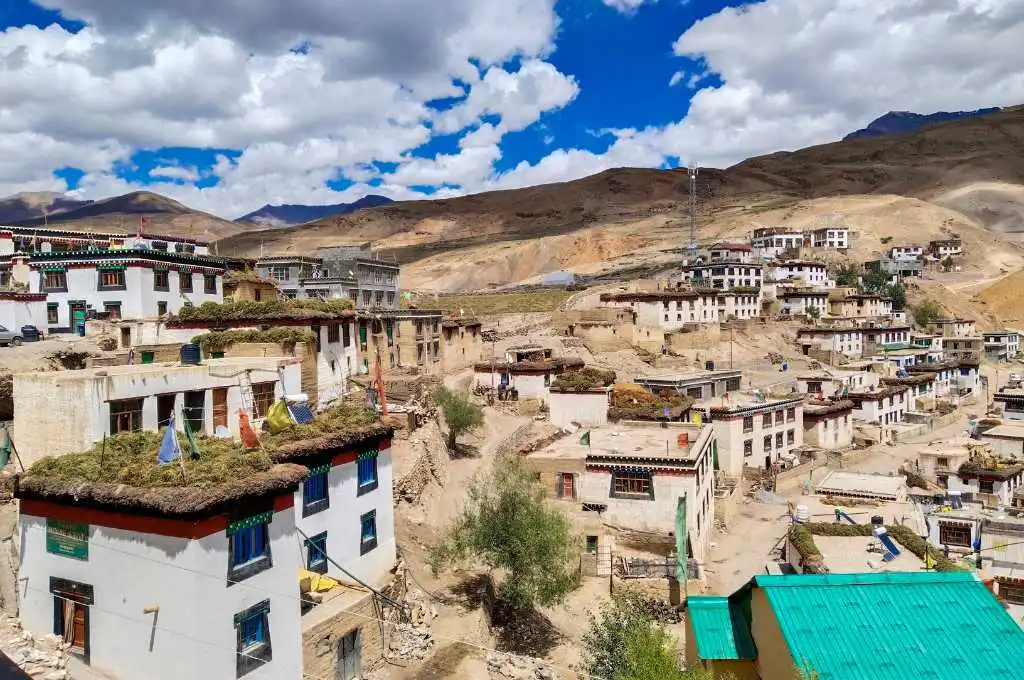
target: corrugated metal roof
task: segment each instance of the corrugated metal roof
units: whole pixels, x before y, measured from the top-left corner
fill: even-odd
[[[794,660],[817,673],[821,680],[989,680],[993,678],[1019,678],[1024,676],[1024,632],[974,574],[963,572],[894,572],[870,574],[756,576],[756,585],[764,589]]]
[[[739,613],[726,597],[710,596],[694,596],[687,599],[687,609],[693,628],[699,658],[706,660],[731,660],[756,658],[756,650],[751,637],[748,623],[740,619]]]

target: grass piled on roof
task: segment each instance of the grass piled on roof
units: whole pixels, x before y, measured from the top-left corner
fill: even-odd
[[[179,321],[255,321],[282,319],[330,319],[343,317],[353,309],[352,301],[339,299],[322,300],[316,299],[286,299],[265,301],[237,301],[221,303],[206,302],[198,306],[184,306],[174,318]]]
[[[244,282],[269,284],[273,282],[251,269],[247,269],[243,271],[229,271],[224,276],[224,284],[231,284]]]
[[[568,371],[557,376],[551,386],[551,390],[569,392],[584,392],[612,385],[615,381],[616,375],[614,371],[590,367],[585,367],[580,369]]]
[[[184,456],[184,482],[178,461],[160,466],[156,459],[164,432],[132,432],[112,436],[83,452],[41,459],[31,466],[24,476],[73,480],[83,482],[121,484],[128,486],[148,488],[166,488],[187,486],[202,489],[215,487],[226,482],[243,478],[250,474],[269,471],[275,462],[275,454],[280,448],[317,450],[319,442],[329,438],[335,442],[339,437],[357,439],[364,434],[373,434],[383,428],[375,411],[343,404],[321,414],[311,423],[292,426],[276,434],[260,433],[261,448],[247,451],[235,440],[196,436],[199,458],[190,457],[188,442],[183,433],[178,433],[178,441]]]
[[[222,351],[233,345],[241,343],[268,343],[293,346],[298,343],[316,343],[316,336],[309,328],[286,327],[275,327],[265,331],[252,329],[242,330],[215,331],[198,335],[192,338],[192,342],[201,346],[206,353]]]

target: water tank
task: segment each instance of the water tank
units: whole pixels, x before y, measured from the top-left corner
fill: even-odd
[[[711,371],[715,370],[715,366],[713,361],[706,361],[705,364],[705,369],[709,371]]]
[[[876,515],[871,517],[871,524],[874,526],[884,526],[884,517]]]
[[[180,351],[180,360],[182,365],[199,365],[201,362],[201,350],[199,344],[190,343],[182,344]]]
[[[807,505],[801,504],[796,506],[796,510],[795,515],[797,521],[803,523],[809,521],[810,517],[809,509]]]

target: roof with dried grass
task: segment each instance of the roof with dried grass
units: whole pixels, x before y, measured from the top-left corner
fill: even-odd
[[[233,270],[225,273],[224,278],[224,285],[236,285],[243,282],[258,284],[275,285],[273,281],[260,275],[257,271],[249,269],[242,271]]]
[[[277,320],[299,320],[306,321],[329,320],[353,318],[355,314],[351,301],[338,299],[325,300],[313,299],[285,299],[262,301],[241,301],[225,302],[221,304],[208,302],[198,306],[184,306],[177,315],[171,315],[168,320],[168,326],[187,327],[194,324],[204,325],[211,323],[236,322],[261,323]]]
[[[561,371],[584,367],[584,360],[574,357],[559,357],[537,361],[521,361],[512,363],[504,362],[477,362],[474,366],[475,372],[498,372],[521,373]]]
[[[215,513],[241,498],[278,494],[294,488],[307,476],[308,468],[293,463],[332,450],[389,436],[394,430],[380,422],[375,412],[342,404],[327,411],[308,424],[294,425],[276,434],[264,433],[260,439],[261,449],[249,451],[233,440],[197,437],[198,457],[191,457],[186,437],[179,432],[178,440],[185,457],[182,464],[159,465],[156,459],[163,433],[151,432],[126,433],[111,437],[83,452],[41,459],[19,476],[17,497],[113,506],[126,511],[183,516]]]

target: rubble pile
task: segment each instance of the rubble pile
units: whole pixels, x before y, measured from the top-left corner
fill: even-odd
[[[682,622],[683,618],[680,606],[673,605],[663,600],[655,598],[648,598],[644,600],[644,607],[651,618],[657,621],[668,624],[677,624]]]
[[[406,563],[400,558],[396,566],[396,583],[404,594],[400,598],[409,619],[395,622],[389,637],[390,656],[397,660],[424,659],[435,644],[431,631],[431,622],[437,617],[438,613],[430,595],[421,589],[411,584]],[[401,616],[396,609],[390,609],[385,617],[392,621],[392,616]]]
[[[394,660],[422,660],[427,656],[434,644],[429,625],[423,624],[399,623],[394,626],[391,634],[389,645],[390,657]]]
[[[540,659],[530,657],[507,654],[490,653],[487,657],[487,666],[490,678],[494,680],[557,680],[559,676],[548,663]]]
[[[423,426],[409,435],[408,446],[413,462],[405,467],[400,473],[394,484],[394,492],[397,499],[411,503],[418,503],[425,488],[433,481],[443,487],[447,480],[447,463],[450,455],[436,420],[428,420]]]
[[[0,649],[20,668],[30,676],[38,680],[72,680],[66,667],[68,658],[68,647],[61,637],[49,634],[36,638],[30,632],[23,630],[19,619],[0,614]]]

